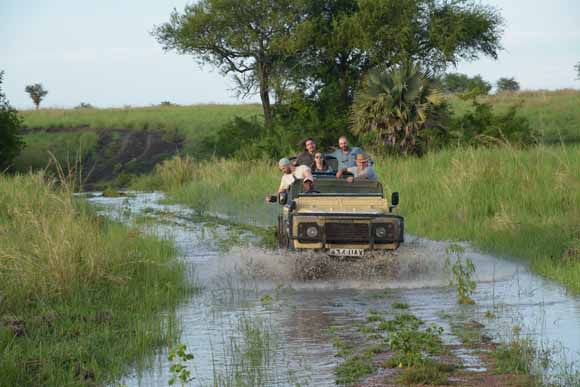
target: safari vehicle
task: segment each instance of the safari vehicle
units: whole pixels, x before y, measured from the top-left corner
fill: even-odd
[[[282,213],[278,216],[277,235],[279,247],[299,251],[322,251],[334,256],[351,256],[362,257],[377,251],[396,250],[404,240],[404,218],[392,212],[400,200],[397,192],[393,192],[390,205],[384,197],[383,186],[379,181],[355,180],[350,184],[345,178],[337,179],[333,173],[314,173],[316,193],[302,193],[302,180],[295,181],[287,192],[280,193],[277,199],[278,203],[283,206]]]

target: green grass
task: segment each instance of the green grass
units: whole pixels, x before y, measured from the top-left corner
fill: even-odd
[[[470,241],[474,246],[489,252],[523,258],[531,262],[535,271],[560,281],[573,290],[580,291],[580,225],[580,145],[540,146],[523,150],[508,147],[451,149],[417,158],[376,159],[377,170],[388,196],[393,190],[401,193],[400,213],[406,217],[406,229],[409,233],[440,240]],[[183,184],[162,183],[159,175],[147,177],[136,186],[142,188],[150,183],[158,189],[167,189],[171,200],[200,210],[225,214],[239,221],[256,224],[274,224],[279,206],[264,204],[264,195],[277,189],[280,176],[272,162],[245,162],[220,160],[197,163],[190,181]]]
[[[490,102],[497,112],[505,112],[510,106],[520,105],[520,114],[528,118],[532,128],[538,130],[543,136],[544,143],[575,142],[580,142],[580,90],[567,89],[556,91],[525,91],[480,97],[480,101]],[[463,101],[453,95],[450,99],[450,104],[455,112],[462,114],[470,107],[470,102]]]
[[[81,159],[94,149],[97,143],[97,134],[93,131],[80,131],[76,132],[62,132],[58,133],[40,132],[36,132],[27,134],[23,137],[26,146],[15,160],[14,165],[16,171],[27,171],[30,169],[36,170],[45,168],[51,158],[50,153],[52,153],[56,159],[61,165],[65,165],[69,162],[74,162],[77,158],[80,152]]]
[[[174,317],[174,308],[190,288],[187,282],[184,269],[176,259],[176,252],[171,243],[146,236],[96,215],[88,205],[72,196],[67,186],[58,187],[42,174],[0,177],[0,314],[0,386],[64,386],[101,385],[111,383],[125,372],[130,364],[144,365],[151,361],[153,349],[170,343],[178,333]]]
[[[241,105],[211,105],[174,106],[161,106],[126,108],[88,109],[45,109],[20,111],[25,127],[38,129],[59,128],[71,128],[86,127],[94,129],[103,129],[107,128],[120,129],[158,129],[168,131],[177,131],[185,135],[186,141],[186,148],[191,147],[196,140],[215,130],[236,116],[247,118],[257,115],[261,116],[262,112],[261,106],[253,104]]]

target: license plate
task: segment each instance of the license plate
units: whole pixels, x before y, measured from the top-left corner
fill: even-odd
[[[360,249],[338,248],[332,248],[328,251],[330,255],[339,256],[346,256],[363,257],[365,253],[365,249]]]

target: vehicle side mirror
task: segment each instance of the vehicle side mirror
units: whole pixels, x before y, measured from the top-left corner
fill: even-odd
[[[389,207],[389,212],[392,212],[394,208],[396,208],[399,203],[399,192],[393,192],[391,198],[391,204]]]
[[[399,203],[399,192],[393,192],[392,194],[391,201],[391,205],[393,206],[397,206]]]
[[[287,203],[288,199],[288,193],[286,192],[282,192],[278,194],[278,202],[280,205],[284,205]]]

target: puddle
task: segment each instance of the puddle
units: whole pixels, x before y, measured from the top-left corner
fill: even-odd
[[[568,295],[561,286],[532,274],[523,263],[478,253],[465,245],[465,257],[471,258],[476,267],[477,288],[473,297],[475,305],[457,306],[454,292],[447,287],[448,279],[443,268],[447,243],[406,236],[407,241],[388,264],[366,265],[362,262],[328,261],[325,257],[303,256],[273,252],[250,246],[235,246],[224,251],[223,240],[230,230],[227,225],[195,220],[194,212],[181,206],[158,204],[163,197],[161,193],[137,193],[132,197],[108,198],[97,196],[87,199],[99,207],[104,214],[120,221],[131,222],[143,216],[153,217],[154,222],[141,225],[147,230],[175,240],[185,262],[192,267],[192,274],[205,290],[183,304],[177,312],[183,329],[181,340],[195,357],[190,366],[194,379],[189,385],[200,386],[213,385],[217,377],[226,386],[227,379],[245,366],[243,355],[231,353],[243,347],[243,332],[253,332],[247,324],[260,324],[261,333],[267,334],[268,357],[264,359],[249,385],[287,386],[292,385],[335,386],[334,369],[339,362],[328,334],[328,327],[340,329],[365,320],[370,310],[393,315],[393,303],[408,303],[409,311],[427,323],[433,322],[445,328],[444,341],[449,344],[460,343],[459,339],[451,333],[450,321],[465,321],[474,319],[483,323],[485,334],[496,339],[509,334],[516,325],[542,343],[561,345],[570,362],[576,362],[580,348],[580,298]],[[150,370],[135,370],[120,382],[129,386],[167,386],[170,375],[166,351],[157,355]],[[477,356],[467,350],[457,350],[456,354],[469,370],[485,371]],[[301,259],[301,265],[315,267],[320,279],[302,280],[295,261]],[[249,232],[237,231],[237,240],[251,240],[253,236]],[[483,317],[492,310],[498,318]]]

